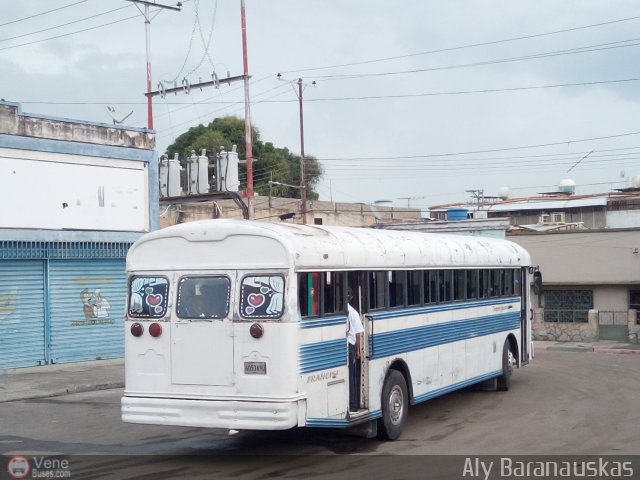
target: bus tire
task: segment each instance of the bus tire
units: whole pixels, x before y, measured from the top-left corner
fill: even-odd
[[[508,391],[511,386],[511,379],[513,368],[513,355],[510,349],[510,344],[508,339],[506,339],[503,347],[502,360],[502,375],[497,377],[497,391]]]
[[[403,375],[398,370],[390,370],[385,381],[382,392],[381,403],[382,417],[378,421],[378,436],[383,439],[390,440],[395,440],[400,436],[406,422],[409,402],[407,385]]]

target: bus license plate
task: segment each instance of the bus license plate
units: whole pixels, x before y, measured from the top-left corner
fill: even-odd
[[[266,362],[244,362],[244,373],[247,375],[266,375]]]

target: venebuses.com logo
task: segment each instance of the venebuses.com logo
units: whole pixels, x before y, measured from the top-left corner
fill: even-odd
[[[70,462],[67,458],[40,456],[34,456],[29,458],[17,455],[9,458],[7,464],[7,471],[11,479],[66,479],[71,478]]]
[[[9,474],[12,478],[19,479],[25,478],[29,475],[31,468],[28,459],[22,456],[14,456],[9,459],[7,466],[7,470]]]

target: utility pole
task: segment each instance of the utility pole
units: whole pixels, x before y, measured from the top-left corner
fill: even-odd
[[[245,107],[245,147],[247,167],[247,200],[250,220],[255,219],[254,205],[253,200],[254,193],[253,176],[252,130],[251,126],[250,109],[249,80],[247,47],[246,28],[245,0],[241,0],[241,18],[242,34],[243,56]]]
[[[300,186],[296,188],[300,188],[301,204],[301,216],[303,225],[307,223],[307,204],[306,200],[307,194],[307,189],[305,179],[305,167],[304,138],[304,127],[303,104],[303,95],[304,87],[308,86],[303,81],[300,77],[295,83],[297,84],[298,88],[296,94],[299,101],[299,115],[300,137],[301,154],[300,155]],[[277,76],[278,80],[289,81],[282,78],[282,75],[278,72]],[[312,80],[311,85],[315,86],[316,82]]]
[[[301,147],[300,162],[300,183],[301,187],[300,191],[301,199],[301,209],[302,223],[307,224],[307,217],[306,188],[304,168],[305,159],[304,148],[304,137],[303,114],[303,85],[302,78],[299,78],[297,82],[298,86],[299,112],[300,119],[299,123],[300,127],[300,143]]]
[[[150,54],[150,24],[152,19],[163,9],[167,9],[176,11],[180,11],[182,5],[179,1],[175,6],[158,4],[154,1],[138,0],[126,0],[135,4],[138,9],[145,19],[145,33],[146,55],[147,92],[147,94],[151,93],[152,76]],[[148,129],[153,129],[153,122],[152,99],[152,95],[147,95]],[[157,7],[160,9],[152,18],[149,11],[149,6]],[[143,12],[137,4],[141,4],[145,6]]]

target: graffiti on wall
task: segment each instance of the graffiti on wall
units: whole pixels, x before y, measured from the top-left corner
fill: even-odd
[[[18,299],[18,292],[17,291],[4,295],[0,296],[0,322],[10,320],[10,318],[16,311]]]
[[[100,288],[96,288],[92,290],[85,288],[80,293],[80,299],[82,303],[82,309],[84,314],[85,320],[72,322],[72,326],[80,326],[104,324],[111,324],[115,323],[115,320],[109,318],[109,310],[111,306],[108,300],[103,296]]]

